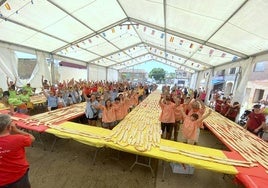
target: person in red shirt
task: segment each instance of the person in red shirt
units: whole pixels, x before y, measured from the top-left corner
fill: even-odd
[[[236,118],[239,113],[240,109],[240,104],[238,102],[234,102],[232,106],[231,104],[228,110],[226,113],[225,117],[226,115],[226,117],[234,122],[235,122]]]
[[[219,98],[216,99],[215,107],[215,111],[220,113],[221,111],[221,107],[225,100],[226,100],[226,96],[225,98],[224,96],[222,100]]]
[[[35,139],[32,135],[16,128],[15,124],[12,121],[9,115],[0,114],[0,187],[9,188],[29,188],[31,187],[29,182],[28,175],[29,164],[26,159],[25,152],[25,147],[30,146]]]
[[[231,100],[227,98],[227,99],[224,100],[221,106],[221,109],[220,114],[224,116],[227,116],[227,112],[228,112],[231,106]]]
[[[265,126],[265,117],[263,113],[261,111],[261,105],[257,105],[259,104],[253,106],[253,108],[255,110],[248,115],[248,119],[246,124],[244,128],[245,128],[249,131],[256,135],[258,135],[262,130]]]

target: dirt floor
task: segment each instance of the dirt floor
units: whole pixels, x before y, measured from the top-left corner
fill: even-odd
[[[155,176],[154,178],[149,167],[136,165],[130,172],[130,168],[135,161],[136,155],[117,151],[107,148],[98,150],[95,165],[93,159],[96,148],[83,144],[73,140],[62,139],[58,139],[55,145],[53,153],[51,147],[55,137],[46,133],[40,136],[45,144],[47,150],[43,150],[43,146],[37,141],[32,148],[27,148],[27,157],[30,164],[30,181],[33,188],[120,188],[136,188],[140,187],[153,188],[161,188],[166,187],[171,188],[175,187],[192,188],[221,188],[244,187],[235,184],[232,176],[222,174],[202,169],[196,169],[192,175],[173,174],[168,163],[164,163],[161,160],[151,159],[153,169]],[[198,145],[221,149],[227,149],[207,130],[201,130],[200,139]],[[147,162],[149,158],[140,157],[138,161]],[[163,164],[166,165],[166,172],[163,179]]]

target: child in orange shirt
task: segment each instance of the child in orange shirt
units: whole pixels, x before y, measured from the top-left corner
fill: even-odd
[[[171,139],[171,135],[175,122],[175,115],[174,110],[176,106],[171,100],[169,96],[161,95],[161,97],[159,101],[159,106],[161,107],[162,111],[160,115],[159,119],[161,123],[162,134],[163,136],[166,129],[166,139]]]
[[[203,126],[202,121],[210,115],[212,111],[213,110],[209,109],[209,112],[204,115],[200,117],[198,117],[200,116],[196,113],[191,114],[193,115],[187,116],[183,110],[181,110],[182,114],[183,114],[184,122],[182,127],[182,131],[183,139],[185,139],[188,144],[194,144],[197,138],[197,132],[199,127],[202,128],[203,128]]]
[[[105,106],[101,105],[98,106],[98,108],[102,110],[102,127],[108,129],[113,129],[113,128],[115,125],[116,121],[116,117],[115,112],[117,108],[112,104],[110,99],[109,99],[105,101]]]

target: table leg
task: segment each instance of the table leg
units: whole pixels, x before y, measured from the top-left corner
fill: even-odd
[[[139,155],[136,155],[136,157],[135,162],[131,165],[130,170],[131,172],[135,165],[137,165],[144,166],[150,168],[152,175],[152,177],[155,177],[154,171],[151,165],[151,159],[153,158],[148,158],[148,163],[145,163],[139,162],[138,158],[139,160]]]

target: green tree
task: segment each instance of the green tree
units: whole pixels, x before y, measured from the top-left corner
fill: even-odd
[[[149,76],[151,78],[153,78],[158,81],[164,80],[166,73],[164,69],[162,68],[154,68],[150,71]]]

